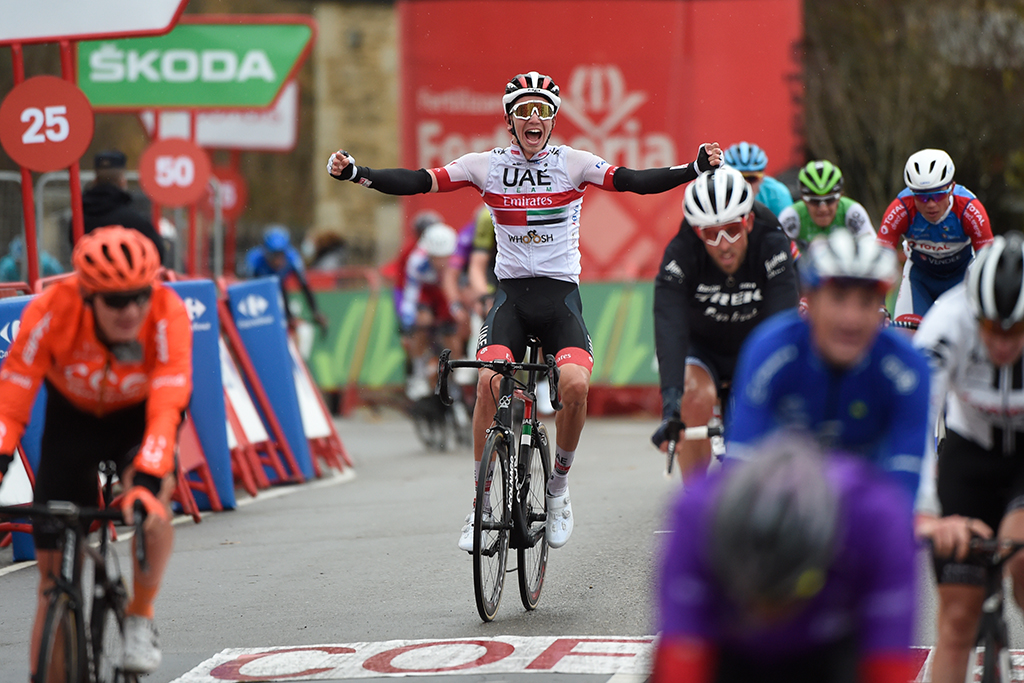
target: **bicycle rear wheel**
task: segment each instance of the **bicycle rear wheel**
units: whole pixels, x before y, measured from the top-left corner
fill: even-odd
[[[545,536],[546,512],[546,482],[550,474],[550,455],[546,428],[540,423],[537,433],[532,435],[532,445],[526,480],[521,483],[521,507],[524,522],[523,537],[517,550],[520,596],[524,607],[528,610],[534,610],[538,603],[546,571],[548,548]]]
[[[38,683],[85,683],[87,679],[83,626],[68,594],[58,590],[52,595],[45,619],[35,679]]]
[[[506,571],[506,563],[511,525],[509,499],[511,474],[508,470],[509,456],[507,440],[501,432],[494,432],[486,439],[477,491],[474,518],[474,543],[473,556],[475,597],[479,614],[483,621],[488,622],[494,619],[501,599]]]

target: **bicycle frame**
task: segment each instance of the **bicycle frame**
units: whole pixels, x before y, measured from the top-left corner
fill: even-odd
[[[1009,648],[1008,630],[1004,614],[1005,600],[1003,567],[1010,558],[1024,547],[1024,543],[1002,539],[984,539],[976,538],[971,541],[971,556],[984,562],[985,576],[985,595],[975,643],[975,652],[969,664],[965,681],[971,683],[975,680],[973,664],[977,661],[977,648],[984,648],[983,666],[980,679],[982,683],[1009,683],[1012,679],[1012,669]]]

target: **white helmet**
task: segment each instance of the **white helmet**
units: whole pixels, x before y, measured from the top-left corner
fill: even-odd
[[[435,223],[427,228],[417,243],[429,256],[444,257],[450,256],[455,252],[458,238],[456,231],[450,226],[442,223]]]
[[[897,273],[897,258],[895,250],[881,244],[872,232],[856,236],[844,228],[836,228],[830,234],[817,236],[807,249],[806,258],[801,260],[800,272],[805,285],[814,290],[830,280],[838,278],[872,281],[889,289],[895,281]]]
[[[924,191],[938,190],[952,182],[955,170],[955,166],[951,158],[945,151],[937,149],[923,149],[911,155],[906,162],[904,180],[907,187],[915,192]]]
[[[683,202],[684,216],[691,226],[696,229],[728,224],[743,219],[753,208],[754,197],[751,186],[743,177],[742,172],[730,167],[720,167],[714,170],[703,173],[686,187]]]
[[[1011,231],[1003,235],[994,236],[993,242],[978,251],[966,277],[967,296],[977,317],[998,322],[1006,330],[1024,318],[1024,235],[1017,231]]]

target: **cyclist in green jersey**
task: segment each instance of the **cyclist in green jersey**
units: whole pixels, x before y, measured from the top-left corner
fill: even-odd
[[[799,171],[798,178],[802,198],[783,211],[778,216],[785,232],[803,251],[816,235],[830,233],[835,227],[844,227],[856,236],[869,232],[873,235],[875,231],[864,206],[842,194],[843,178],[841,170],[828,160],[816,160],[810,162]]]

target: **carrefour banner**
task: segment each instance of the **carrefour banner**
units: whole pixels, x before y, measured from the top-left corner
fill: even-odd
[[[562,104],[551,140],[595,153],[614,165],[638,168],[669,166],[692,161],[701,142],[717,141],[724,147],[744,139],[762,146],[769,156],[769,174],[798,165],[802,159],[798,132],[798,46],[802,33],[802,0],[608,0],[584,3],[573,0],[517,0],[513,13],[529,23],[535,39],[523,40],[520,22],[509,21],[509,3],[456,0],[399,0],[403,84],[402,129],[403,166],[437,168],[468,152],[481,152],[510,144],[500,100],[506,83],[515,74],[535,70],[552,76],[561,89]],[[587,189],[581,219],[580,243],[584,279],[630,279],[655,275],[664,248],[681,223],[682,188],[658,195],[621,194]],[[406,206],[409,217],[422,209],[439,210],[450,225],[464,225],[481,205],[481,198],[473,189],[410,197]]]
[[[225,509],[232,509],[236,506],[232,468],[226,430],[226,413],[221,373],[219,344],[220,328],[217,306],[217,290],[212,280],[194,280],[167,283],[166,286],[175,291],[183,301],[191,321],[193,340],[192,366],[193,388],[189,410],[221,502]],[[209,509],[209,502],[204,494],[196,491],[195,496],[200,509]]]
[[[273,276],[237,283],[228,287],[229,302],[236,327],[263,386],[301,472],[309,480],[314,474],[308,442],[305,436],[297,393],[290,367],[291,357],[288,348],[282,297],[278,277]]]
[[[0,299],[0,367],[7,356],[10,346],[20,330],[20,319],[24,308],[33,297],[29,295]],[[33,470],[38,472],[42,432],[45,421],[46,389],[41,387],[32,409],[29,422],[21,440],[22,446]],[[15,561],[33,560],[35,556],[33,542],[29,535],[16,532],[13,536],[13,552]]]

